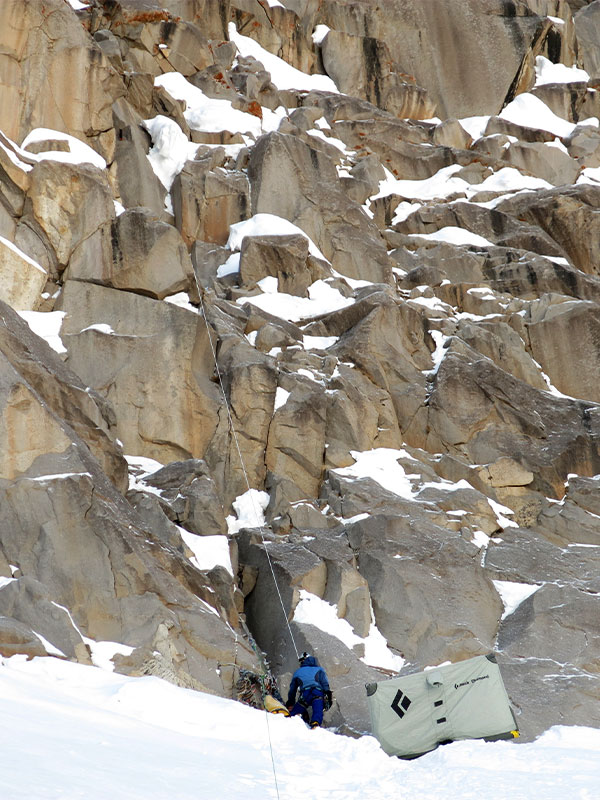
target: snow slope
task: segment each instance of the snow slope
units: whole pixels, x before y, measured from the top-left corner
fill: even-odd
[[[131,678],[50,658],[27,660],[21,656],[0,660],[1,749],[4,766],[0,780],[1,796],[11,800],[236,800],[263,800],[267,798],[331,800],[469,800],[491,795],[497,800],[596,800],[600,783],[600,733],[599,729],[555,727],[531,744],[469,742],[455,743],[409,763],[385,756],[371,736],[356,741],[325,730],[309,731],[298,718],[291,720],[257,711],[235,702],[175,687],[155,677]]]

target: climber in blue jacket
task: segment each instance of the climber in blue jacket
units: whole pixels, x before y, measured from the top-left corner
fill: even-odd
[[[313,728],[321,726],[323,721],[323,712],[331,707],[333,699],[326,673],[319,665],[317,659],[305,652],[299,658],[300,666],[293,675],[288,694],[287,707],[290,712],[290,716],[302,715],[303,720]],[[295,698],[299,690],[298,700]],[[309,709],[311,713],[309,718]]]

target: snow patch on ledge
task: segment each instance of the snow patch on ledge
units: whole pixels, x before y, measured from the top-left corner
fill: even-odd
[[[388,448],[379,448],[368,451],[351,451],[351,455],[355,460],[355,465],[331,470],[336,474],[343,477],[356,478],[370,478],[378,483],[386,490],[406,499],[413,499],[414,495],[412,487],[404,469],[398,462],[399,458],[412,458],[407,451]]]
[[[388,647],[387,642],[376,626],[373,614],[371,610],[371,624],[368,636],[364,639],[354,633],[351,625],[346,619],[338,617],[336,606],[328,603],[317,596],[305,590],[300,590],[300,600],[295,610],[293,619],[296,623],[313,625],[324,632],[340,640],[350,649],[358,645],[364,645],[365,655],[359,659],[367,665],[391,670],[400,671],[405,662],[402,657],[394,654]]]
[[[229,534],[233,534],[244,528],[259,528],[265,525],[265,521],[264,512],[268,505],[270,498],[268,493],[254,489],[251,489],[238,496],[232,504],[236,516],[231,515],[227,516],[226,520]]]
[[[268,213],[259,213],[246,220],[231,225],[226,247],[234,251],[241,250],[243,239],[249,236],[273,236],[300,235],[307,239],[310,254],[319,259],[328,261],[310,237],[299,227],[283,217]]]
[[[101,169],[106,169],[107,165],[105,159],[86,143],[73,136],[60,131],[46,128],[35,128],[26,136],[21,145],[24,155],[35,161],[51,160],[64,163],[77,164],[91,164]],[[46,151],[38,153],[31,153],[26,149],[29,144],[48,140],[67,141],[70,151]]]
[[[526,127],[538,130],[544,130],[561,137],[569,136],[575,128],[577,124],[568,122],[552,112],[550,108],[537,97],[528,92],[519,95],[500,112],[499,117],[513,123]],[[598,127],[598,119],[594,118],[579,121],[578,126],[586,125]]]
[[[241,55],[245,57],[251,56],[261,63],[270,74],[272,83],[280,90],[292,89],[310,91],[316,90],[339,93],[337,86],[332,79],[327,76],[317,74],[309,75],[291,66],[287,62],[267,51],[253,39],[239,34],[234,22],[230,22],[228,27],[229,39],[234,42]]]
[[[66,313],[62,311],[43,312],[29,311],[16,311],[19,315],[29,326],[33,333],[45,340],[53,350],[60,354],[66,353],[67,349],[64,346],[60,337],[60,330],[62,326],[63,319]]]
[[[512,614],[525,600],[536,592],[541,585],[521,583],[508,581],[492,580],[493,583],[501,598],[504,605],[504,610],[501,619],[504,619]]]
[[[200,89],[188,81],[180,72],[168,72],[155,78],[154,85],[163,87],[173,99],[184,101],[186,106],[183,116],[192,130],[208,132],[215,132],[228,131],[232,133],[251,134],[256,137],[262,133],[261,119],[257,116],[234,108],[230,100],[219,98],[210,98]]]
[[[233,570],[230,553],[228,539],[226,535],[212,535],[206,536],[194,534],[177,525],[180,534],[185,544],[189,547],[193,554],[191,561],[199,570],[205,571],[210,570],[217,566],[223,566],[233,577]]]
[[[341,309],[355,303],[354,299],[345,297],[336,289],[329,285],[326,281],[318,280],[308,287],[309,298],[300,297],[277,291],[278,283],[277,278],[268,276],[257,283],[263,294],[238,298],[235,303],[242,305],[249,303],[281,319],[292,322],[297,322]]]

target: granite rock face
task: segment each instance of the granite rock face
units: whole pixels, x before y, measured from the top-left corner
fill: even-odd
[[[363,683],[495,650],[526,742],[555,724],[599,725],[600,367],[600,210],[597,78],[600,56],[597,3],[555,0],[408,0],[267,4],[238,0],[117,0],[74,10],[61,0],[35,4],[7,0],[0,7],[0,582],[0,654],[66,658],[93,666],[95,642],[113,642],[115,669],[131,675],[154,674],[180,685],[232,698],[240,667],[262,674],[269,665],[284,692],[301,650],[314,651],[329,674],[336,701],[326,723],[351,736],[370,731]]]

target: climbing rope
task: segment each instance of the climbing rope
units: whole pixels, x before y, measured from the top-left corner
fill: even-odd
[[[253,495],[238,439],[229,402],[226,394],[223,380],[217,359],[216,351],[214,346],[203,300],[203,290],[200,286],[194,269],[194,275],[198,291],[202,316],[204,320],[217,376],[227,413],[230,428],[235,444],[249,494],[265,552],[281,607],[295,652],[299,654],[276,578],[275,572],[264,535],[264,526]],[[271,736],[268,710],[265,707],[265,717],[267,728],[270,755],[276,793],[278,800],[280,797]]]

